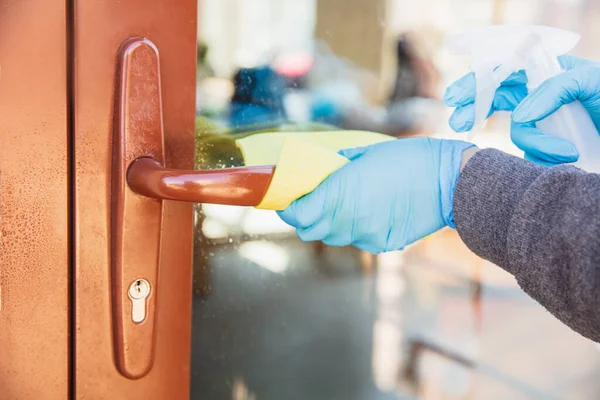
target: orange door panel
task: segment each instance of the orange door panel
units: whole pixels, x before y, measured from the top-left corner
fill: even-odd
[[[96,1],[78,0],[73,10],[74,72],[73,90],[75,175],[74,215],[75,221],[75,290],[74,397],[82,399],[186,399],[189,392],[193,204],[148,198],[133,193],[126,183],[125,175],[131,161],[140,156],[150,156],[175,169],[193,169],[195,104],[196,38],[196,0],[116,0]],[[161,133],[162,141],[153,141]]]
[[[63,0],[1,0],[0,5],[0,307],[0,398],[4,400],[65,399],[69,394],[69,252],[68,149],[67,52],[67,3]]]

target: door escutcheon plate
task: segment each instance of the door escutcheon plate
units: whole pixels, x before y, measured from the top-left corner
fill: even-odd
[[[111,235],[111,262],[112,310],[115,364],[121,374],[130,379],[138,379],[148,374],[153,365],[156,337],[156,312],[160,294],[160,284],[158,280],[160,264],[161,235],[163,219],[163,201],[137,195],[127,185],[126,176],[128,167],[132,161],[140,157],[150,157],[164,165],[164,149],[159,54],[153,43],[146,38],[130,38],[123,43],[119,49],[116,75],[114,132],[112,148]],[[132,299],[130,290],[137,281],[148,285],[148,292],[143,299]],[[139,315],[143,303],[143,318]]]

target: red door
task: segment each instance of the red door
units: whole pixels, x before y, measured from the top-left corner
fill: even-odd
[[[75,0],[72,19],[73,57],[72,71],[74,184],[74,346],[73,369],[74,397],[82,399],[182,399],[188,397],[190,370],[192,230],[193,214],[192,203],[156,200],[133,194],[125,182],[125,174],[130,163],[138,157],[152,157],[168,168],[193,170],[195,102],[196,40],[196,0],[115,0],[97,1]]]
[[[156,200],[133,194],[125,182],[127,167],[137,157],[152,157],[167,168],[193,169],[195,104],[196,0],[33,0],[1,0],[0,5],[0,236],[0,399],[185,399],[189,392],[192,255],[192,203]]]
[[[67,3],[63,0],[1,0],[0,5],[0,314],[0,399],[66,399],[69,391],[69,190],[69,126],[67,68]]]

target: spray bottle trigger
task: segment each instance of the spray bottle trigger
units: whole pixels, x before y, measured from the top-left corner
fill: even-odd
[[[476,89],[475,106],[475,115],[473,129],[468,136],[470,141],[477,131],[482,128],[492,109],[494,99],[497,89],[501,86],[502,82],[508,78],[513,72],[512,68],[504,64],[496,67],[492,72],[484,73],[475,70]]]

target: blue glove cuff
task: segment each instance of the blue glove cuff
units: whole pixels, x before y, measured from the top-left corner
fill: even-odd
[[[443,140],[440,152],[440,172],[439,170],[441,197],[442,215],[445,223],[452,228],[456,230],[453,213],[454,192],[459,178],[463,152],[468,149],[475,146],[471,143],[461,141]]]

